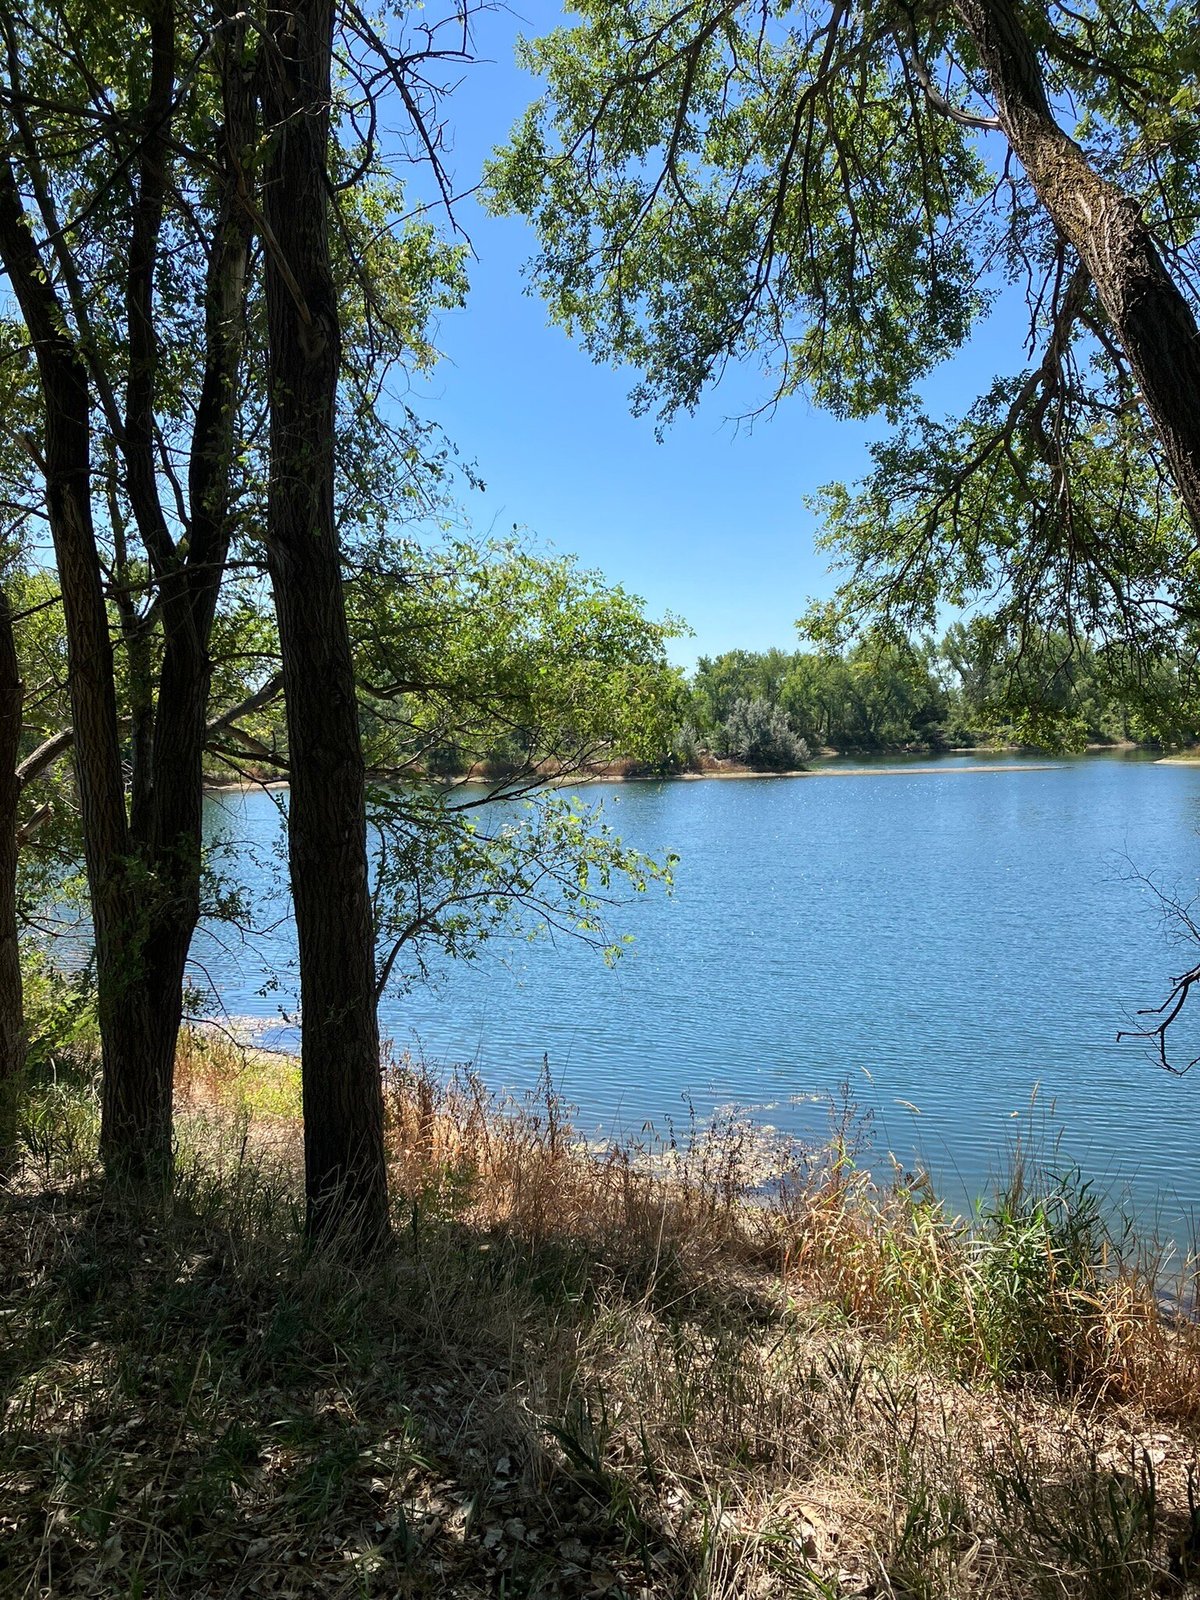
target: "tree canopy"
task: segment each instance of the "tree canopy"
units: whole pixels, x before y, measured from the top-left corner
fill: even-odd
[[[589,935],[596,931],[590,875],[652,870],[587,818],[544,805],[533,828],[467,832],[441,804],[375,806],[392,871],[369,876],[363,734],[394,781],[460,748],[511,759],[531,783],[617,732],[649,739],[676,685],[662,658],[662,638],[634,602],[561,564],[479,561],[462,545],[427,558],[401,539],[406,520],[443,518],[451,497],[454,449],[395,392],[436,359],[431,316],[464,295],[464,247],[409,210],[393,171],[397,148],[415,154],[444,185],[436,111],[447,73],[471,58],[464,22],[372,20],[356,8],[299,0],[257,18],[219,4],[201,27],[168,0],[134,10],[48,0],[19,12],[0,8],[0,95],[7,131],[0,160],[0,261],[16,302],[0,333],[8,431],[0,448],[10,546],[41,519],[53,542],[64,666],[53,681],[60,722],[41,761],[70,753],[79,828],[72,840],[86,863],[103,1057],[102,1147],[110,1167],[136,1179],[170,1169],[173,1065],[188,947],[205,902],[201,815],[204,761],[254,753],[288,773],[292,894],[299,928],[310,1207],[331,1196],[375,1233],[385,1217],[376,999],[402,948],[422,934],[466,943],[460,906],[572,905]],[[12,594],[0,597],[0,770],[0,1147],[6,1146],[23,1051],[16,945],[17,850],[25,824],[22,652]]]
[[[819,641],[837,641],[865,620],[898,636],[939,625],[941,605],[988,602],[1004,627],[1058,628],[1102,646],[1117,675],[1153,686],[1155,661],[1195,658],[1197,530],[1200,525],[1200,347],[1195,320],[1198,112],[1194,12],[1173,0],[1138,6],[1094,0],[1081,7],[963,0],[949,7],[708,1],[615,8],[590,0],[578,23],[525,46],[525,60],[547,85],[489,171],[494,205],[532,220],[540,243],[531,273],[552,311],[597,357],[637,368],[636,408],[657,407],[662,421],[695,402],[730,360],[753,359],[767,370],[766,405],[801,390],[842,416],[886,415],[895,425],[864,485],[829,487],[819,503],[829,541],[850,568],[836,602],[805,619]],[[964,342],[1008,288],[1024,292],[1026,363],[996,375],[964,418],[938,419],[923,409],[920,380]]]

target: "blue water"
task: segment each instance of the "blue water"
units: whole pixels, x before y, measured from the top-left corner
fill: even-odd
[[[384,1000],[380,1023],[394,1045],[439,1064],[472,1062],[495,1088],[530,1088],[547,1057],[554,1077],[588,1129],[632,1130],[681,1116],[689,1096],[699,1112],[736,1102],[770,1125],[814,1136],[826,1126],[828,1098],[847,1080],[858,1106],[873,1113],[877,1157],[927,1165],[956,1201],[979,1191],[1018,1131],[1033,1122],[1062,1130],[1063,1152],[1168,1233],[1183,1234],[1200,1208],[1200,1073],[1175,1079],[1156,1067],[1149,1047],[1114,1039],[1139,1008],[1164,998],[1169,977],[1200,960],[1200,952],[1172,938],[1155,897],[1134,871],[1189,895],[1200,885],[1200,769],[1095,755],[1054,764],[1000,760],[977,772],[978,757],[943,759],[933,772],[908,768],[797,779],[590,785],[582,792],[640,849],[680,854],[675,895],[639,895],[613,918],[636,941],[613,969],[571,938],[498,940],[478,963],[450,965],[434,982]],[[295,1038],[294,935],[279,888],[280,798],[255,791],[211,797],[208,825],[254,890],[266,931],[248,942],[226,929],[201,931],[194,977],[214,990],[226,1015],[286,1043]],[[1200,995],[1174,1046],[1182,1063],[1200,1052]]]

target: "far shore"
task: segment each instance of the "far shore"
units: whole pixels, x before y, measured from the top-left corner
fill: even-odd
[[[812,767],[779,771],[749,768],[736,763],[668,773],[606,769],[601,766],[587,772],[560,776],[548,773],[540,782],[549,788],[601,783],[650,783],[725,780],[922,775],[1030,772],[1058,770],[1065,764],[1060,760],[980,760],[964,765],[947,765],[947,757],[1018,755],[1018,746],[990,748],[986,747],[963,747],[937,752],[879,751],[871,765],[842,766],[832,764],[845,756],[834,750],[816,758]],[[252,789],[287,790],[288,780],[280,778],[259,779],[248,777],[229,781],[208,780],[204,787],[208,793],[241,793]],[[434,780],[449,788],[467,785],[484,786],[506,782],[505,777],[482,775]],[[1200,766],[1200,750],[1155,757],[1153,765]],[[1115,753],[1139,748],[1128,741],[1087,745],[1088,754]],[[386,782],[388,774],[367,774],[372,782]],[[921,764],[905,764],[914,758]],[[846,752],[852,756],[866,752]]]
[[[949,767],[938,764],[852,767],[828,766],[779,771],[743,768],[680,772],[667,774],[638,773],[630,774],[593,774],[582,780],[586,782],[654,782],[719,780],[920,775],[949,775],[960,773],[1033,771],[1057,770],[1063,763],[1006,762],[1002,763],[974,763],[963,766]],[[576,778],[565,781],[572,782],[582,781]]]
[[[831,765],[811,768],[774,771],[738,767],[668,773],[588,772],[559,777],[548,775],[544,781],[547,787],[602,783],[649,783],[729,780],[920,775],[948,775],[992,772],[1003,773],[1060,770],[1062,762],[1004,762],[1000,763],[976,763],[953,767],[935,763],[918,765],[835,767]],[[241,779],[228,782],[206,782],[205,791],[211,793],[240,793],[255,789],[282,790],[289,788],[288,780]],[[446,787],[500,783],[502,779],[480,777],[448,780]]]

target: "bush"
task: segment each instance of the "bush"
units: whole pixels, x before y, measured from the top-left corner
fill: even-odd
[[[752,767],[779,770],[789,770],[803,767],[809,759],[810,753],[805,741],[794,733],[783,710],[760,697],[751,700],[737,699],[728,716],[718,728],[718,753],[733,757]]]
[[[449,779],[460,777],[467,771],[468,761],[464,754],[455,743],[438,744],[427,751],[425,758],[425,770],[428,777],[439,779]]]
[[[90,965],[71,971],[56,966],[44,951],[28,947],[23,954],[23,995],[28,1052],[28,1071],[33,1082],[54,1080],[64,1070],[89,1081],[99,1065],[101,1050],[94,973]]]

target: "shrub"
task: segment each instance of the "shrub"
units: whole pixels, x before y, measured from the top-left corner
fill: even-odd
[[[810,753],[805,741],[794,733],[783,710],[760,697],[749,700],[739,698],[718,730],[718,753],[736,758],[752,767],[779,770],[797,769],[807,763]]]

